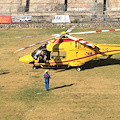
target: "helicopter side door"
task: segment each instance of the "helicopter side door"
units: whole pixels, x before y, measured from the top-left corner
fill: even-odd
[[[64,64],[62,63],[66,58],[66,51],[54,51],[56,52],[51,52],[51,54],[50,59],[56,63],[57,64]]]

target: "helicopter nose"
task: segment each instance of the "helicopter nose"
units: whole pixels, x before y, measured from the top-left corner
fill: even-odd
[[[28,63],[28,64],[33,62],[34,60],[30,54],[28,55],[26,55],[20,58],[19,61],[23,63]]]

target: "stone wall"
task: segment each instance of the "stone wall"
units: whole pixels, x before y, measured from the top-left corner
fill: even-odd
[[[0,15],[10,15],[11,13],[9,12],[17,12],[18,6],[20,5],[20,1],[18,0],[0,0]]]
[[[0,24],[0,29],[17,29],[32,28],[41,28],[39,29],[46,28],[70,28],[71,26],[75,26],[81,28],[92,28],[107,27],[118,27],[116,28],[120,27],[120,22],[105,22],[97,23],[99,22],[94,23],[96,22],[92,23],[93,22],[89,23],[81,23],[77,24],[79,23],[64,24],[56,24],[48,23],[50,24],[42,23],[33,23],[19,24]]]

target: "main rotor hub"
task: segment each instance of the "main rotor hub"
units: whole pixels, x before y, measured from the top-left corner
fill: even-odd
[[[64,31],[60,33],[63,35],[67,33]]]

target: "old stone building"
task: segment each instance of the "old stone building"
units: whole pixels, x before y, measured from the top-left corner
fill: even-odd
[[[10,15],[22,13],[27,14],[36,14],[34,13],[40,14],[41,12],[41,14],[49,12],[53,13],[57,12],[63,12],[69,14],[71,14],[73,12],[88,14],[87,13],[94,15],[111,14],[115,14],[115,13],[119,14],[120,12],[120,0],[44,0],[46,1],[40,0],[4,0],[0,0],[0,7],[1,9],[0,14],[3,15]]]
[[[43,3],[43,0],[35,0],[37,1],[31,0],[17,0],[17,2],[19,2],[21,6],[26,6],[26,9],[28,6],[30,11],[37,6],[41,6],[42,7],[43,5],[43,11],[52,11],[58,9],[58,10],[73,11],[94,11],[101,14],[106,11],[120,11],[120,0],[83,0],[85,1],[81,0],[45,0]],[[10,1],[14,1],[16,0],[12,0]]]

